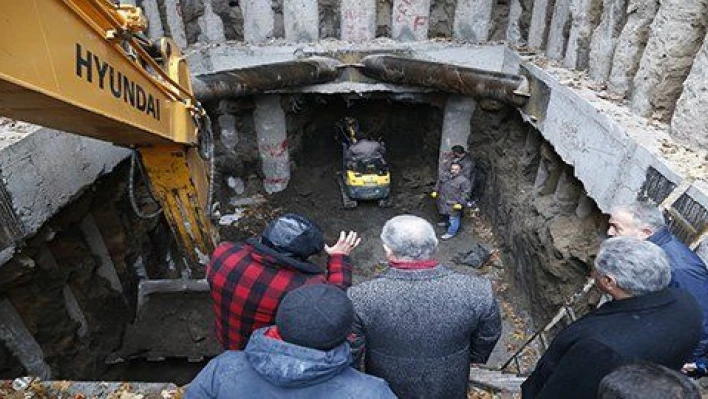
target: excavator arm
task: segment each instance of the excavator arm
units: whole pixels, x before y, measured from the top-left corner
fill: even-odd
[[[177,46],[165,37],[155,44],[140,36],[147,26],[139,8],[115,4],[107,0],[4,0],[3,7],[4,18],[0,28],[0,115],[109,142],[136,149],[140,154],[153,191],[186,259],[194,265],[202,262],[212,250],[218,236],[208,216],[210,199],[209,146],[211,139],[208,116],[193,95],[188,68]]]

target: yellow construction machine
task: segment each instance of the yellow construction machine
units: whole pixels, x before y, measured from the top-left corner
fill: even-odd
[[[178,248],[195,277],[204,275],[204,266],[217,241],[217,232],[210,219],[213,166],[213,140],[208,116],[194,95],[186,62],[174,42],[166,37],[152,43],[144,36],[146,20],[138,8],[105,0],[4,0],[2,4],[4,17],[0,29],[0,115],[113,143],[134,149],[133,166],[138,165],[147,175],[150,188],[175,236]],[[158,313],[171,314],[186,310],[185,301],[197,303],[195,314],[211,314],[208,304],[208,286],[204,280],[142,280],[138,288],[138,314],[134,325],[129,326],[121,349],[115,359],[121,361],[143,351],[145,357],[157,359],[174,356],[196,359],[217,354],[220,349],[213,338],[196,341],[187,335],[189,324],[208,324],[183,317],[164,318]],[[153,320],[163,330],[142,324]],[[147,301],[157,293],[165,295],[158,300]]]
[[[173,230],[184,258],[194,265],[202,264],[212,251],[218,234],[208,218],[211,186],[209,168],[213,165],[212,140],[207,114],[193,95],[188,68],[178,48],[171,39],[163,38],[154,43],[145,38],[146,20],[139,8],[127,5],[117,5],[107,0],[5,0],[2,5],[4,17],[0,32],[0,115],[106,141],[135,149],[147,174],[153,191],[169,224]]]

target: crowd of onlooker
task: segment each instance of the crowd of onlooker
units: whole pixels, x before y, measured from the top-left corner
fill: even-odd
[[[373,279],[351,287],[353,266],[349,256],[361,241],[356,232],[342,232],[336,244],[325,245],[321,229],[304,215],[286,214],[270,222],[261,236],[240,243],[224,242],[214,252],[207,270],[216,318],[216,334],[226,352],[212,360],[187,387],[186,398],[467,398],[471,364],[486,363],[502,332],[500,310],[489,280],[457,272],[436,261],[438,241],[433,225],[418,216],[399,215],[386,222],[379,236],[389,267]],[[708,270],[700,258],[668,231],[660,208],[639,202],[614,209],[609,220],[608,238],[600,246],[591,274],[598,289],[611,299],[559,332],[522,386],[522,398],[700,398],[697,388],[688,378],[706,375],[708,344]],[[456,151],[449,172],[436,187],[439,209],[450,225],[441,238],[448,239],[457,233],[463,206],[469,206],[469,182],[462,172],[464,152]],[[329,255],[326,270],[307,260],[323,250]]]

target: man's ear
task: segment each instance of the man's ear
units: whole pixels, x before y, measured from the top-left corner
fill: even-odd
[[[651,228],[646,227],[640,229],[640,234],[642,235],[641,239],[646,239],[654,234],[654,233]]]
[[[387,258],[391,257],[392,253],[391,249],[387,246],[388,245],[383,244],[383,248],[386,256]]]

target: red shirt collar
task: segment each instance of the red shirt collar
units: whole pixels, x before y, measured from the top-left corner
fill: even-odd
[[[281,337],[277,328],[277,326],[272,326],[266,330],[264,334],[266,337],[282,341],[282,337]]]
[[[428,269],[436,267],[438,264],[437,260],[431,259],[430,260],[416,261],[389,261],[390,266],[397,269],[412,270]]]

